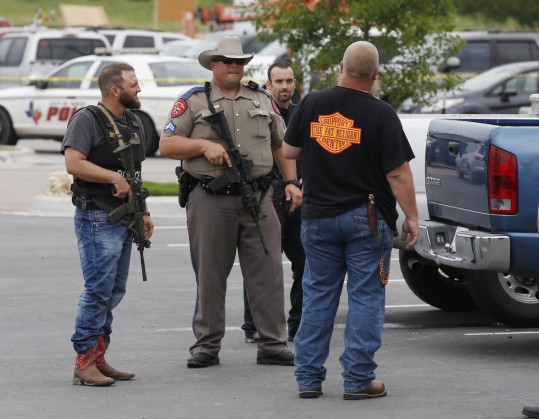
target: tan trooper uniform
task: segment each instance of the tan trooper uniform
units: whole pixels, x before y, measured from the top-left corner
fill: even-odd
[[[210,193],[198,185],[190,194],[187,204],[187,223],[192,257],[197,283],[197,298],[193,326],[196,342],[190,349],[191,353],[204,352],[214,356],[218,355],[225,330],[225,297],[227,280],[237,252],[255,324],[260,337],[258,341],[258,355],[272,355],[286,349],[286,325],[284,309],[283,271],[282,266],[280,225],[271,200],[273,193],[270,187],[266,194],[259,190],[254,191],[258,201],[262,195],[260,227],[270,254],[266,257],[257,229],[250,215],[244,211],[240,196],[230,196]],[[253,180],[271,173],[273,164],[272,149],[281,146],[284,134],[283,122],[268,94],[259,89],[241,85],[236,96],[232,99],[224,95],[212,81],[210,96],[216,111],[224,110],[228,126],[234,141],[240,152],[253,162],[251,176]],[[205,117],[211,115],[204,87],[199,87],[187,92],[174,105],[170,119],[163,132],[163,136],[178,135],[194,139],[203,138],[218,142],[228,149],[226,141],[220,138]],[[224,173],[222,167],[211,165],[204,155],[183,161],[183,168],[197,179],[220,176]]]

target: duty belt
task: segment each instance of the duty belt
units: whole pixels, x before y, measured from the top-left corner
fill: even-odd
[[[210,177],[206,177],[202,179],[197,181],[197,185],[200,186],[208,193],[219,195],[223,195],[234,196],[236,197],[241,195],[239,183],[233,183],[222,188],[214,192],[208,184],[215,178]],[[273,178],[269,176],[264,176],[254,180],[251,184],[253,191],[261,190],[266,191],[271,184]]]

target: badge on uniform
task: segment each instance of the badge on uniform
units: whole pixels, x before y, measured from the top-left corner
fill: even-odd
[[[253,103],[256,108],[260,108],[260,103],[256,100],[254,100]]]
[[[188,106],[186,101],[182,98],[179,98],[174,105],[172,110],[171,113],[171,118],[175,118],[179,116],[184,113]]]

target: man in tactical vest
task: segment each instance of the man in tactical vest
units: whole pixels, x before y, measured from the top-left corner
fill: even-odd
[[[303,196],[296,184],[297,180],[295,162],[285,159],[282,154],[283,122],[276,106],[267,92],[254,83],[241,84],[245,66],[252,58],[254,54],[244,54],[239,37],[224,36],[218,43],[215,49],[202,52],[198,59],[200,64],[214,73],[211,83],[192,89],[177,100],[172,109],[169,122],[165,126],[160,142],[160,155],[183,161],[183,168],[193,180],[193,187],[186,202],[187,222],[193,266],[197,282],[197,296],[193,324],[196,341],[190,348],[191,357],[187,361],[188,368],[201,368],[220,364],[219,354],[225,330],[225,297],[228,277],[237,251],[254,321],[259,334],[257,363],[265,365],[294,365],[294,354],[287,349],[280,225],[272,201],[271,174],[274,157],[285,181],[289,181],[285,190],[287,200],[291,202],[291,211],[297,210]]]
[[[133,66],[121,63],[105,66],[98,79],[102,97],[98,106],[89,106],[76,112],[70,120],[61,148],[64,155],[67,171],[75,177],[72,189],[75,208],[75,226],[84,280],[84,290],[79,300],[75,331],[71,339],[77,355],[73,383],[82,385],[107,386],[118,380],[128,380],[134,377],[135,373],[118,371],[106,363],[104,356],[110,342],[112,311],[125,296],[131,251],[133,241],[147,248],[154,226],[146,207],[141,187],[141,163],[144,158],[144,133],[141,120],[127,109],[139,109],[141,105],[137,95],[141,91]],[[114,213],[114,223],[110,218]]]

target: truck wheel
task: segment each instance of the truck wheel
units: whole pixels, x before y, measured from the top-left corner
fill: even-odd
[[[4,109],[0,109],[0,145],[16,145],[17,141],[17,138],[14,131],[11,119],[8,113]]]
[[[461,270],[449,267],[440,267],[419,256],[416,252],[399,250],[399,260],[402,273],[407,284],[414,294],[426,303],[434,307],[448,311],[464,311],[475,310],[476,306],[469,293],[465,283],[462,279]]]
[[[153,156],[157,151],[159,147],[159,138],[157,135],[156,129],[153,122],[150,117],[146,113],[140,112],[134,112],[142,121],[145,134],[145,155],[149,157]]]
[[[466,283],[470,293],[480,310],[495,320],[514,327],[539,327],[539,301],[536,296],[538,292],[537,279],[484,271],[478,271],[470,270],[465,273]]]

